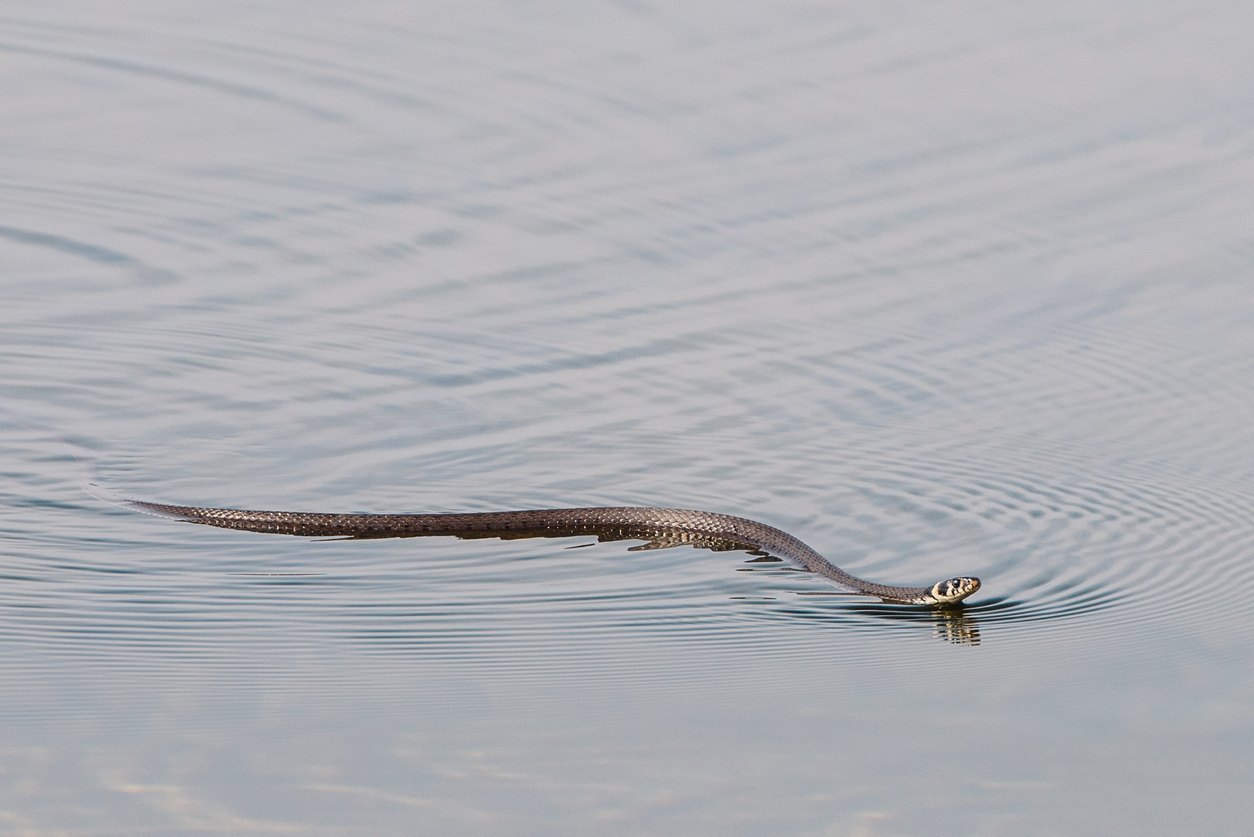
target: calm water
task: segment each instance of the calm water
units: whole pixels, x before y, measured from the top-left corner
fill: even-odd
[[[1238,3],[1059,4],[1028,11],[998,3],[482,4],[123,3],[10,2],[0,17],[0,462],[0,834],[965,835],[1243,835],[1254,812],[1254,625],[1254,139],[1254,8]],[[77,452],[119,493],[166,502],[323,511],[442,511],[623,504],[681,506],[748,516],[788,530],[858,576],[901,585],[979,574],[985,589],[951,616],[842,597],[818,579],[741,554],[567,541],[313,541],[190,526],[127,512],[84,495]]]

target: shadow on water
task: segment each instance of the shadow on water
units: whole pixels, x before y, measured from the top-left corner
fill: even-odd
[[[789,616],[847,623],[852,620],[873,624],[927,627],[936,637],[956,644],[977,645],[981,643],[981,624],[986,629],[997,627],[1012,628],[1066,621],[1111,610],[1127,600],[1127,592],[1095,587],[1081,592],[1067,591],[1068,595],[1058,595],[1059,591],[1047,591],[1039,598],[1031,599],[1014,596],[1001,596],[943,607],[901,606],[877,603],[849,602],[834,610],[790,609]],[[805,591],[796,595],[810,598],[848,597],[847,593]]]
[[[936,638],[960,645],[980,645],[982,623],[986,629],[996,626],[1012,627],[1063,621],[1106,611],[1125,601],[1127,595],[1115,590],[1091,589],[1079,595],[1064,597],[1047,596],[1039,600],[1031,600],[1015,597],[998,597],[942,607],[905,606],[851,602],[839,608],[840,616],[835,621],[846,622],[852,618],[872,623],[930,628]],[[792,610],[792,616],[810,619],[833,619],[833,613]],[[801,592],[799,596],[816,597],[847,596],[843,593]]]
[[[930,630],[934,637],[957,645],[975,646],[981,644],[980,617],[981,607],[961,603],[944,607],[907,606],[850,602],[836,609],[812,609],[788,608],[785,612],[791,618],[847,624],[853,622],[870,625]],[[848,597],[847,593],[807,591],[796,595],[810,598]]]
[[[981,643],[980,619],[968,606],[960,605],[933,608],[919,607],[895,608],[884,605],[854,605],[848,610],[862,617],[892,624],[909,625],[930,629],[934,637],[954,644],[974,646]]]

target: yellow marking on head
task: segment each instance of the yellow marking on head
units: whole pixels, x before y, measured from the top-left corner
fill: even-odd
[[[970,577],[957,577],[940,582],[933,586],[931,594],[938,604],[950,604],[959,602],[975,592],[980,588],[980,582],[978,578]]]

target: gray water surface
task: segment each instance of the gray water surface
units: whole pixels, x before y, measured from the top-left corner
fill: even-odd
[[[1240,835],[1254,814],[1254,626],[1254,280],[1254,9],[1238,3],[1055,4],[1033,10],[990,3],[397,4],[123,3],[13,3],[0,16],[0,493],[0,835],[267,834]],[[212,529],[141,516],[86,496],[80,456],[118,493],[159,502],[310,511],[469,511],[597,505],[678,506],[746,516],[789,531],[859,577],[908,586],[971,573],[985,584],[961,611],[939,613],[844,596],[820,579],[740,553],[570,540],[319,541]]]

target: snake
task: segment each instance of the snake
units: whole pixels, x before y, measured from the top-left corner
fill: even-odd
[[[981,588],[978,577],[955,577],[924,587],[891,586],[863,580],[840,569],[802,541],[777,528],[749,519],[712,512],[660,507],[589,507],[488,512],[392,514],[266,511],[166,504],[122,497],[91,481],[83,488],[95,498],[129,509],[169,519],[236,530],[320,538],[365,539],[449,536],[465,539],[493,538],[506,539],[534,538],[595,537],[600,541],[640,540],[646,542],[628,551],[669,548],[685,545],[717,551],[745,551],[755,555],[790,561],[805,571],[829,579],[854,594],[880,598],[884,603],[934,606],[953,606]]]

